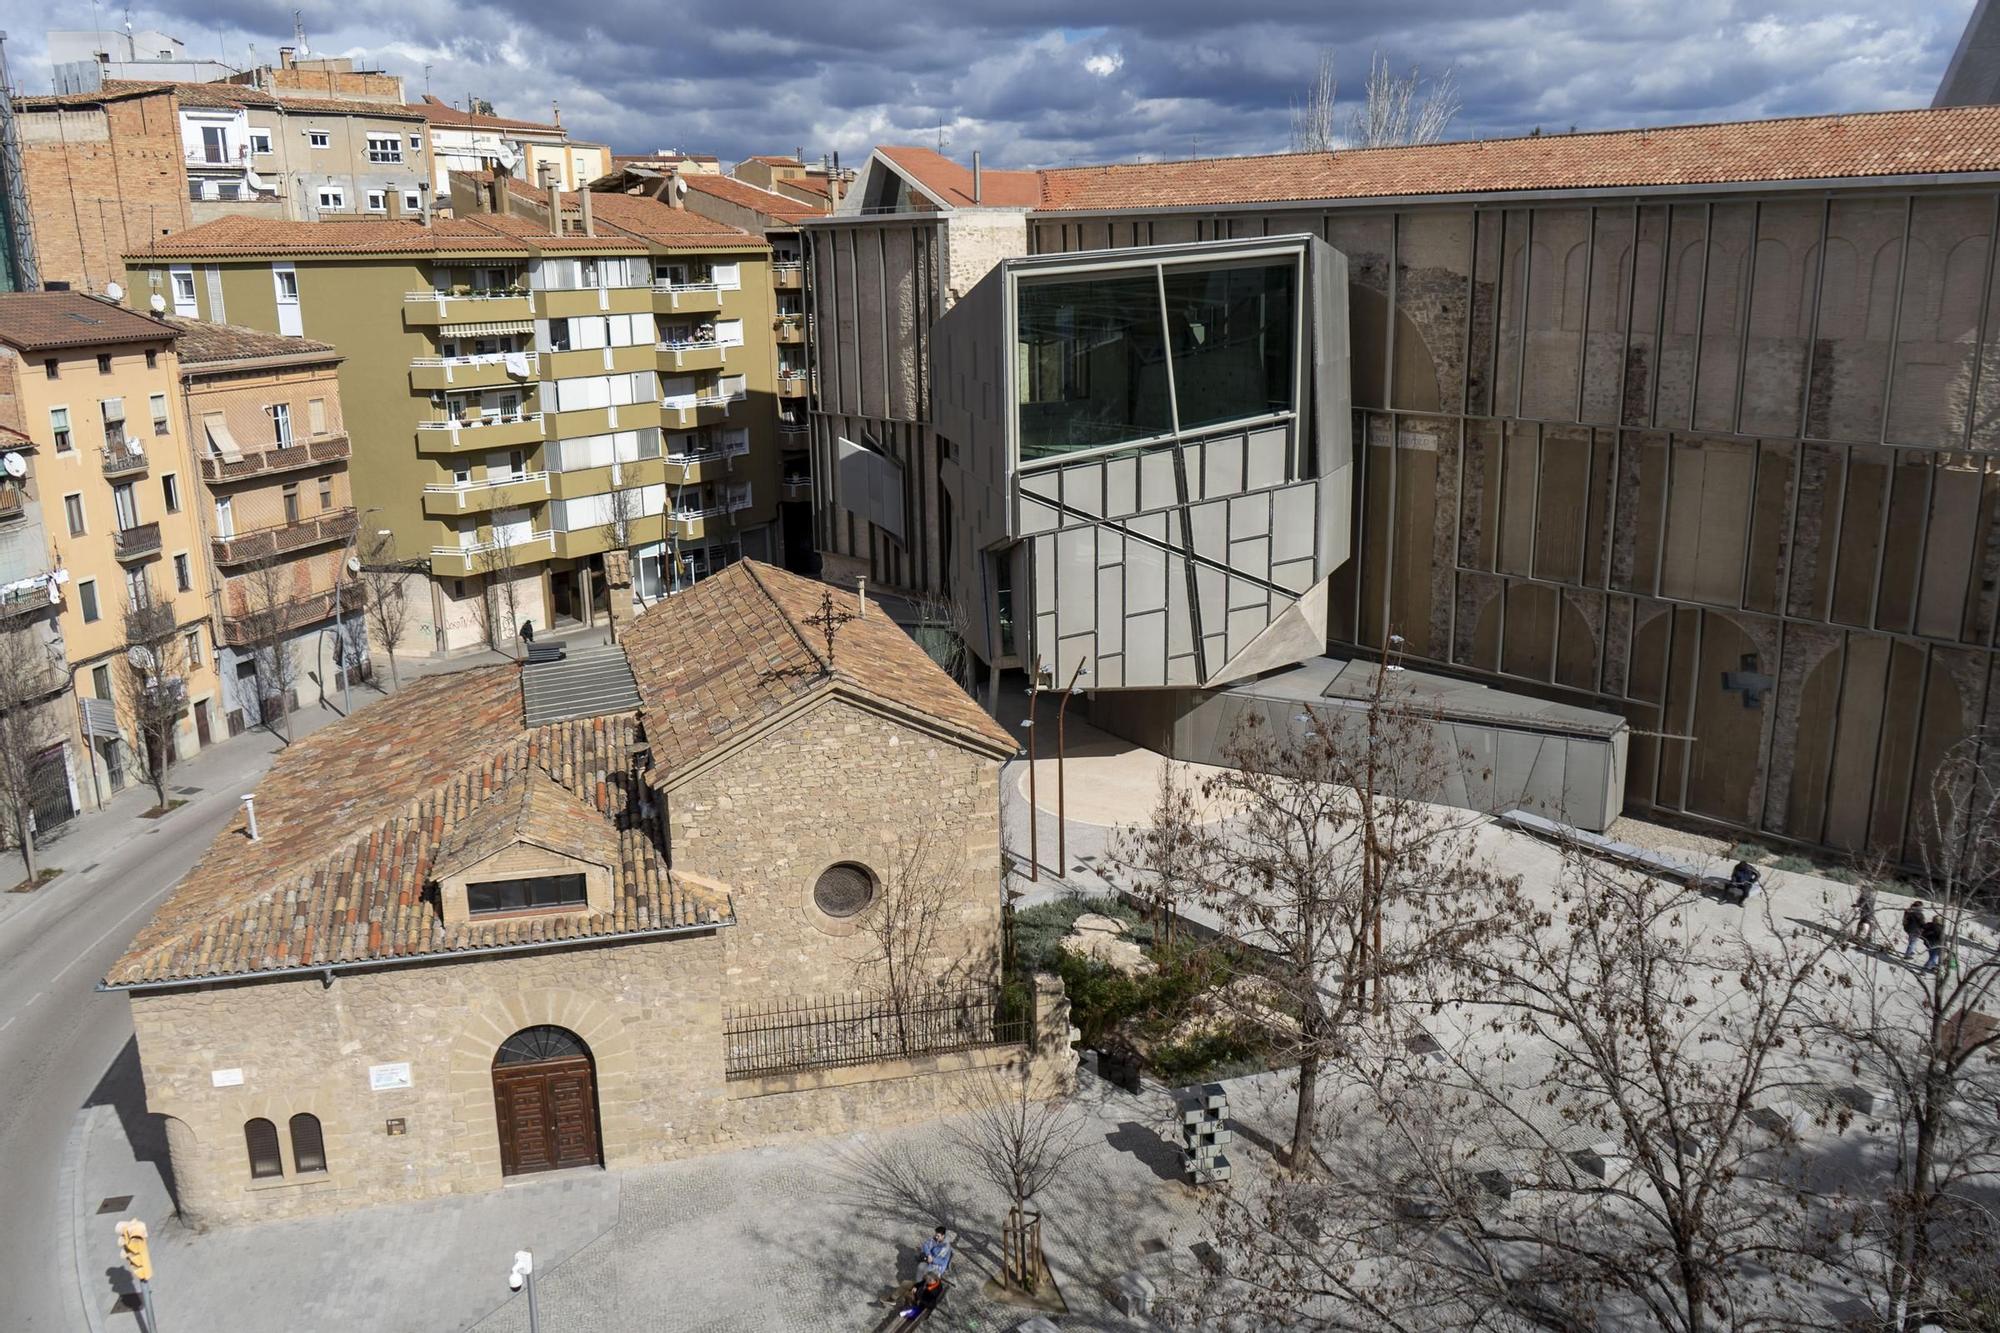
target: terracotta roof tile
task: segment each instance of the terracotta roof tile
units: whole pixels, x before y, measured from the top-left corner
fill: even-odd
[[[593,193],[592,210],[601,233],[608,228],[671,249],[711,250],[720,248],[741,249],[768,249],[768,243],[762,238],[691,211],[674,208],[658,200],[615,193]],[[575,206],[575,195],[564,195],[566,208]]]
[[[2000,171],[2000,105],[1896,111],[1447,143],[1423,146],[1056,169],[1040,172],[1042,211],[1095,211],[1541,190],[1632,188]],[[896,155],[924,150],[884,149]]]
[[[790,222],[821,215],[822,210],[811,205],[732,178],[702,173],[684,173],[681,178],[690,189],[758,212],[778,222]]]
[[[485,128],[541,131],[551,135],[566,137],[566,132],[558,125],[468,112],[452,106],[427,93],[422,102],[407,104],[404,109],[435,125],[459,128]]]
[[[328,361],[338,360],[341,354],[331,345],[303,338],[235,325],[175,317],[161,317],[181,333],[176,351],[183,366],[193,366],[208,362],[244,360],[274,356],[296,357],[322,352]]]
[[[425,117],[399,104],[334,98],[277,95],[247,85],[195,81],[163,82],[104,80],[103,93],[110,98],[170,90],[182,106],[218,108],[236,107],[279,110],[307,114],[330,114],[421,122]]]
[[[725,889],[670,872],[644,821],[626,817],[636,791],[638,717],[631,713],[524,728],[518,666],[503,665],[422,679],[357,718],[333,725],[280,754],[256,793],[260,841],[251,842],[239,824],[224,832],[113,967],[106,983],[125,986],[453,953],[487,948],[725,924],[732,919]],[[483,836],[505,839],[511,829],[587,845],[596,856],[615,849],[613,907],[609,912],[478,921],[447,928],[428,889],[440,857]]]
[[[973,207],[973,178],[971,170],[930,149],[917,146],[878,146],[877,151],[953,207]],[[986,169],[981,172],[981,206],[1034,208],[1043,201],[1039,175],[1033,171]]]
[[[747,559],[652,607],[634,622],[622,639],[641,692],[653,781],[663,783],[791,706],[825,690],[845,690],[920,718],[978,748],[1002,755],[1013,754],[1017,743],[877,606],[837,630],[831,669],[826,662],[822,632],[806,622],[820,613],[823,597],[831,591],[836,609],[853,609],[855,594]]]
[[[480,215],[460,218],[435,218],[429,228],[417,219],[315,222],[229,216],[171,234],[130,253],[139,258],[286,255],[509,253],[524,256],[550,250],[578,250],[588,252],[635,253],[640,247],[624,236],[551,235],[543,222],[505,215]]]
[[[179,330],[165,322],[74,290],[0,293],[0,342],[28,351],[109,343],[141,341],[164,342],[178,338]]]

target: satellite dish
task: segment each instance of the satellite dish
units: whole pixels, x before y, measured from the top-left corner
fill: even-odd
[[[153,293],[150,298],[149,304],[152,311],[156,314],[164,313],[166,306],[165,298],[160,293]]]
[[[357,575],[361,569],[361,565],[357,557],[353,556],[349,556],[345,563],[346,569],[350,575]]]
[[[141,671],[149,672],[153,670],[154,660],[152,653],[142,645],[133,645],[128,648],[126,655],[132,666]]]
[[[135,437],[128,436],[125,443],[128,452],[136,456],[144,456],[144,447],[142,441]]]
[[[0,457],[0,465],[10,477],[18,479],[24,477],[27,469],[25,460],[22,455],[16,452],[10,452]]]
[[[105,290],[107,298],[113,302],[121,301],[124,295],[122,285],[114,281],[108,283]]]
[[[674,178],[673,185],[674,190],[677,197],[684,196],[687,192],[688,186],[685,180],[676,174]]]

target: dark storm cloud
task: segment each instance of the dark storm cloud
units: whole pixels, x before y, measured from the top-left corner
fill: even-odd
[[[1335,50],[1343,88],[1359,91],[1371,50],[1381,49],[1396,66],[1455,67],[1465,106],[1454,133],[1471,136],[1922,105],[1931,96],[1972,0],[1912,0],[1901,7],[1851,0],[1675,0],[1484,0],[1366,0],[1331,5],[1322,0],[1107,0],[1081,8],[1070,0],[984,0],[976,5],[760,0],[723,6],[619,0],[584,5],[522,0],[470,5],[434,0],[352,0],[305,7],[306,32],[317,53],[364,55],[403,75],[413,97],[425,87],[447,100],[484,96],[503,113],[545,120],[556,101],[573,133],[627,150],[683,148],[734,157],[801,147],[856,162],[876,142],[936,143],[941,126],[955,155],[982,147],[993,165],[1038,165],[1284,149],[1292,104],[1310,81],[1321,49]],[[291,37],[290,8],[243,0],[170,0],[131,12],[132,23],[182,35],[193,53],[247,64],[250,43],[266,61]],[[85,27],[123,15],[75,1],[0,0],[15,82],[32,90],[48,86],[42,27]]]

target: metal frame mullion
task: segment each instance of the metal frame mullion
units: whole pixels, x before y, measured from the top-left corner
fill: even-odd
[[[1761,229],[1761,200],[1752,201],[1751,222],[1744,281],[1739,308],[1740,329],[1737,346],[1737,359],[1734,394],[1730,419],[1731,433],[1741,435],[1743,394],[1750,348],[1750,329],[1754,308],[1756,284],[1757,254]]]
[[[1706,293],[1713,243],[1714,202],[1704,205],[1704,234],[1691,355],[1690,398],[1687,413],[1687,427],[1690,432],[1698,431],[1697,418],[1701,365],[1705,336],[1705,311]]]
[[[1649,377],[1648,396],[1645,426],[1650,429],[1658,428],[1658,400],[1664,360],[1665,314],[1668,303],[1667,286],[1673,242],[1673,204],[1662,205],[1663,225],[1660,248],[1661,256],[1656,294],[1654,360]]]
[[[1707,610],[1696,608],[1694,642],[1691,655],[1687,702],[1682,733],[1691,738],[1695,735],[1695,715],[1699,693],[1699,682],[1703,673],[1702,660]],[[1688,792],[1693,764],[1693,738],[1679,742],[1683,747],[1682,768],[1676,809],[1684,810],[1688,803]]]
[[[1886,444],[1888,423],[1892,408],[1896,374],[1897,352],[1900,340],[1901,318],[1906,295],[1907,269],[1913,219],[1915,195],[1905,197],[1905,214],[1900,248],[1896,291],[1893,306],[1881,412],[1878,424],[1878,444]]]
[[[1978,414],[1978,403],[1989,328],[1989,311],[1992,298],[1996,248],[2000,248],[2000,191],[1993,195],[1994,209],[1990,222],[1977,329],[1965,417],[1961,434],[1962,449],[1970,452],[1973,427]]]
[[[1748,489],[1739,566],[1739,588],[1736,606],[1738,610],[1747,610],[1747,591],[1756,523],[1757,505],[1761,475],[1762,439],[1753,439],[1751,443],[1752,471]]]
[[[1934,647],[1927,643],[1923,645],[1924,654],[1919,685],[1919,692],[1912,734],[1911,752],[1906,781],[1906,787],[1899,820],[1898,856],[1904,855],[1909,844],[1909,821],[1917,786],[1922,754],[1922,740],[1928,703],[1928,689],[1933,666]],[[1885,671],[1885,682],[1890,674]]]
[[[1816,349],[1819,327],[1825,271],[1825,256],[1830,227],[1831,196],[1822,199],[1822,215],[1818,243],[1815,251],[1814,270],[1796,436],[1801,441],[1809,438],[1811,388],[1816,367]]]
[[[1579,323],[1579,346],[1576,393],[1573,414],[1576,421],[1582,424],[1589,342],[1591,306],[1594,282],[1595,235],[1598,221],[1598,208],[1593,204],[1589,210],[1587,222],[1585,280]]]
[[[1822,780],[1821,809],[1815,841],[1824,844],[1830,820],[1830,799],[1837,759],[1841,728],[1841,717],[1844,710],[1844,694],[1850,648],[1851,632],[1843,627],[1840,631],[1840,658],[1837,670],[1825,773]]]
[[[1528,338],[1528,319],[1532,286],[1532,250],[1534,242],[1535,210],[1529,207],[1526,211],[1527,223],[1526,234],[1523,241],[1522,288],[1520,300],[1517,348],[1515,418],[1521,417],[1524,399],[1525,379],[1525,355]]]

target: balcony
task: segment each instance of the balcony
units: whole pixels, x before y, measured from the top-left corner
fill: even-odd
[[[423,508],[427,516],[438,517],[485,511],[498,507],[510,507],[547,499],[551,493],[549,471],[535,471],[516,476],[461,483],[435,483],[424,485]]]
[[[533,302],[528,290],[524,287],[453,292],[422,291],[406,293],[404,299],[404,320],[407,327],[430,327],[449,324],[484,323],[500,321],[527,322],[534,318]]]
[[[683,394],[662,401],[660,424],[667,429],[691,429],[725,420],[729,414],[729,405],[746,397],[745,393],[724,394],[718,391],[706,394]]]
[[[656,296],[655,309],[678,313],[690,313],[719,312],[722,307],[722,292],[718,284],[710,283],[655,283],[654,290]]]
[[[338,613],[352,615],[365,605],[366,589],[362,584],[350,582],[340,586],[337,605],[335,590],[324,590],[287,601],[267,612],[221,617],[221,642],[237,647],[254,645],[275,633],[287,633],[332,618]]]
[[[411,386],[416,390],[470,389],[519,385],[536,378],[538,371],[538,355],[534,352],[516,352],[447,357],[418,357],[411,360]]]
[[[782,479],[782,498],[787,501],[810,501],[812,497],[812,481],[810,476],[798,477],[787,475]]]
[[[784,447],[791,448],[805,447],[810,430],[809,424],[804,421],[794,421],[779,417],[778,430],[781,436],[786,437],[782,442]]]
[[[637,403],[618,404],[597,408],[581,408],[546,414],[546,435],[551,440],[566,439],[615,431],[656,428],[660,425],[658,405],[649,400]]]
[[[50,599],[50,588],[54,589],[60,599],[63,584],[39,582],[24,578],[0,590],[0,622],[33,615],[59,606],[61,601]],[[46,579],[46,575],[37,574],[34,579]]]
[[[724,368],[726,357],[725,346],[714,338],[657,343],[661,371],[684,371],[717,370]]]
[[[17,483],[0,481],[0,523],[23,517],[25,513],[25,504],[23,487]]]
[[[526,534],[510,542],[496,540],[463,546],[434,546],[429,554],[433,576],[466,577],[501,568],[513,568],[533,564],[556,554],[555,533],[546,529]]]
[[[729,460],[749,454],[749,443],[747,435],[743,439],[703,448],[669,453],[665,458],[668,484],[691,483],[727,474]]]
[[[419,422],[417,426],[417,446],[420,452],[452,452],[504,448],[542,443],[544,428],[542,414],[537,411],[507,415],[480,416]]]
[[[777,395],[781,400],[790,399],[803,399],[808,395],[809,385],[809,374],[802,370],[789,371],[781,370],[778,374],[776,385]]]
[[[351,455],[351,443],[346,435],[327,437],[244,455],[241,459],[228,461],[213,457],[205,457],[200,460],[201,477],[209,484],[221,484],[255,479],[324,465],[349,459]]]
[[[806,342],[805,317],[786,315],[777,318],[774,325],[775,341],[782,345],[802,345]]]
[[[555,379],[657,370],[655,347],[649,343],[619,346],[551,351],[541,355],[542,374],[548,379]]]
[[[592,287],[569,289],[545,289],[536,293],[536,314],[546,318],[566,318],[599,314],[643,314],[655,310],[655,297],[652,288],[643,287]]]
[[[115,558],[121,562],[141,560],[157,556],[161,549],[161,531],[157,521],[124,528],[113,533]]]
[[[350,507],[326,512],[312,519],[214,539],[211,544],[214,561],[219,566],[232,566],[294,553],[319,545],[347,540],[354,535],[357,525],[356,511]]]
[[[772,285],[776,291],[802,291],[804,287],[804,269],[801,261],[777,261],[771,265]]]
[[[660,484],[668,479],[660,458],[656,456],[621,462],[616,467],[617,479],[613,480],[613,465],[583,467],[557,471],[552,474],[550,493],[554,498],[571,499],[604,494],[618,489],[631,490]]]
[[[101,451],[103,474],[106,478],[142,474],[149,468],[149,459],[141,449],[134,449],[122,443],[116,444],[106,442]]]

